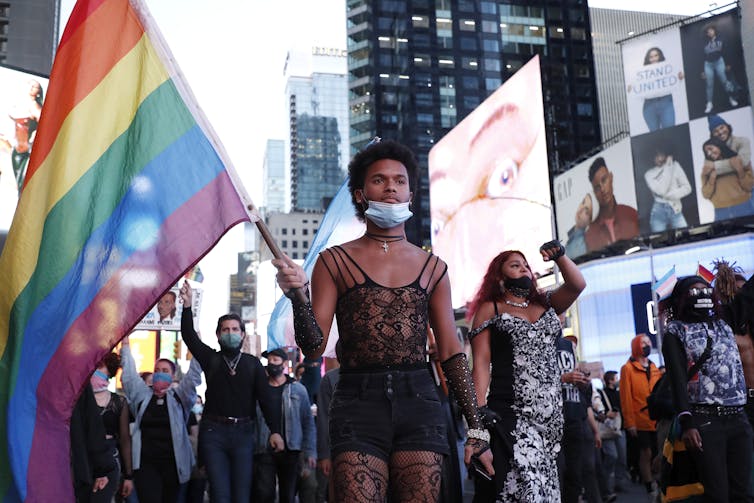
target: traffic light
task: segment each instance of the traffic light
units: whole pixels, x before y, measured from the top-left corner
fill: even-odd
[[[178,340],[174,342],[174,350],[173,357],[174,355],[174,360],[179,360],[181,355],[182,347],[181,348],[182,344],[181,341]]]

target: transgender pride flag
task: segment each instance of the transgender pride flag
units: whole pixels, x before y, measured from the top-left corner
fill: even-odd
[[[146,314],[155,301],[204,255],[232,225],[249,218],[245,209],[249,197],[239,196],[228,158],[201,112],[145,7],[137,0],[78,0],[58,49],[23,192],[0,261],[0,497],[4,501],[55,502],[74,501],[70,471],[68,423],[74,403],[98,361]]]

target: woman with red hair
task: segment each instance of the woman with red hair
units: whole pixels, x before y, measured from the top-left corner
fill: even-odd
[[[490,264],[477,294],[469,309],[469,316],[474,318],[469,336],[473,353],[473,378],[479,404],[487,404],[483,409],[487,427],[492,430],[492,447],[495,472],[493,494],[477,495],[479,501],[537,501],[560,502],[560,493],[556,463],[563,423],[560,373],[556,358],[556,344],[562,333],[558,316],[572,304],[585,287],[585,281],[575,264],[565,255],[563,246],[557,240],[542,245],[540,250],[545,261],[555,261],[563,274],[564,284],[546,295],[537,288],[535,278],[524,255],[518,251],[506,251],[499,254]]]

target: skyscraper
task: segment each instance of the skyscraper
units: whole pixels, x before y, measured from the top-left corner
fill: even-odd
[[[281,212],[285,211],[286,204],[285,197],[285,170],[284,141],[271,139],[267,141],[264,159],[263,170],[263,205],[267,212]]]
[[[289,135],[287,147],[290,170],[291,205],[294,210],[323,211],[342,183],[349,158],[347,80],[345,58],[345,50],[334,48],[312,47],[310,53],[290,51],[286,63],[285,72],[287,76],[286,94],[289,120]]]
[[[358,151],[375,135],[398,140],[413,149],[423,170],[418,186],[414,188],[414,219],[407,221],[408,238],[416,244],[428,244],[430,232],[427,157],[431,147],[536,53],[541,57],[550,166],[552,170],[601,143],[591,47],[591,32],[586,2],[548,1],[413,0],[408,2],[392,0],[347,0],[349,89],[351,112],[351,147]]]
[[[0,0],[0,64],[11,66],[25,71],[45,75],[50,73],[58,39],[58,28],[60,12],[60,0]]]

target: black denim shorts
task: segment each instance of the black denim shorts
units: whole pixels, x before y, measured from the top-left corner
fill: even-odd
[[[330,422],[329,427],[332,456],[345,452],[363,452],[387,461],[394,451],[429,451],[447,455],[449,451],[446,427],[446,414],[440,401],[437,389],[427,368],[405,370],[382,370],[363,373],[342,369],[330,407]]]

